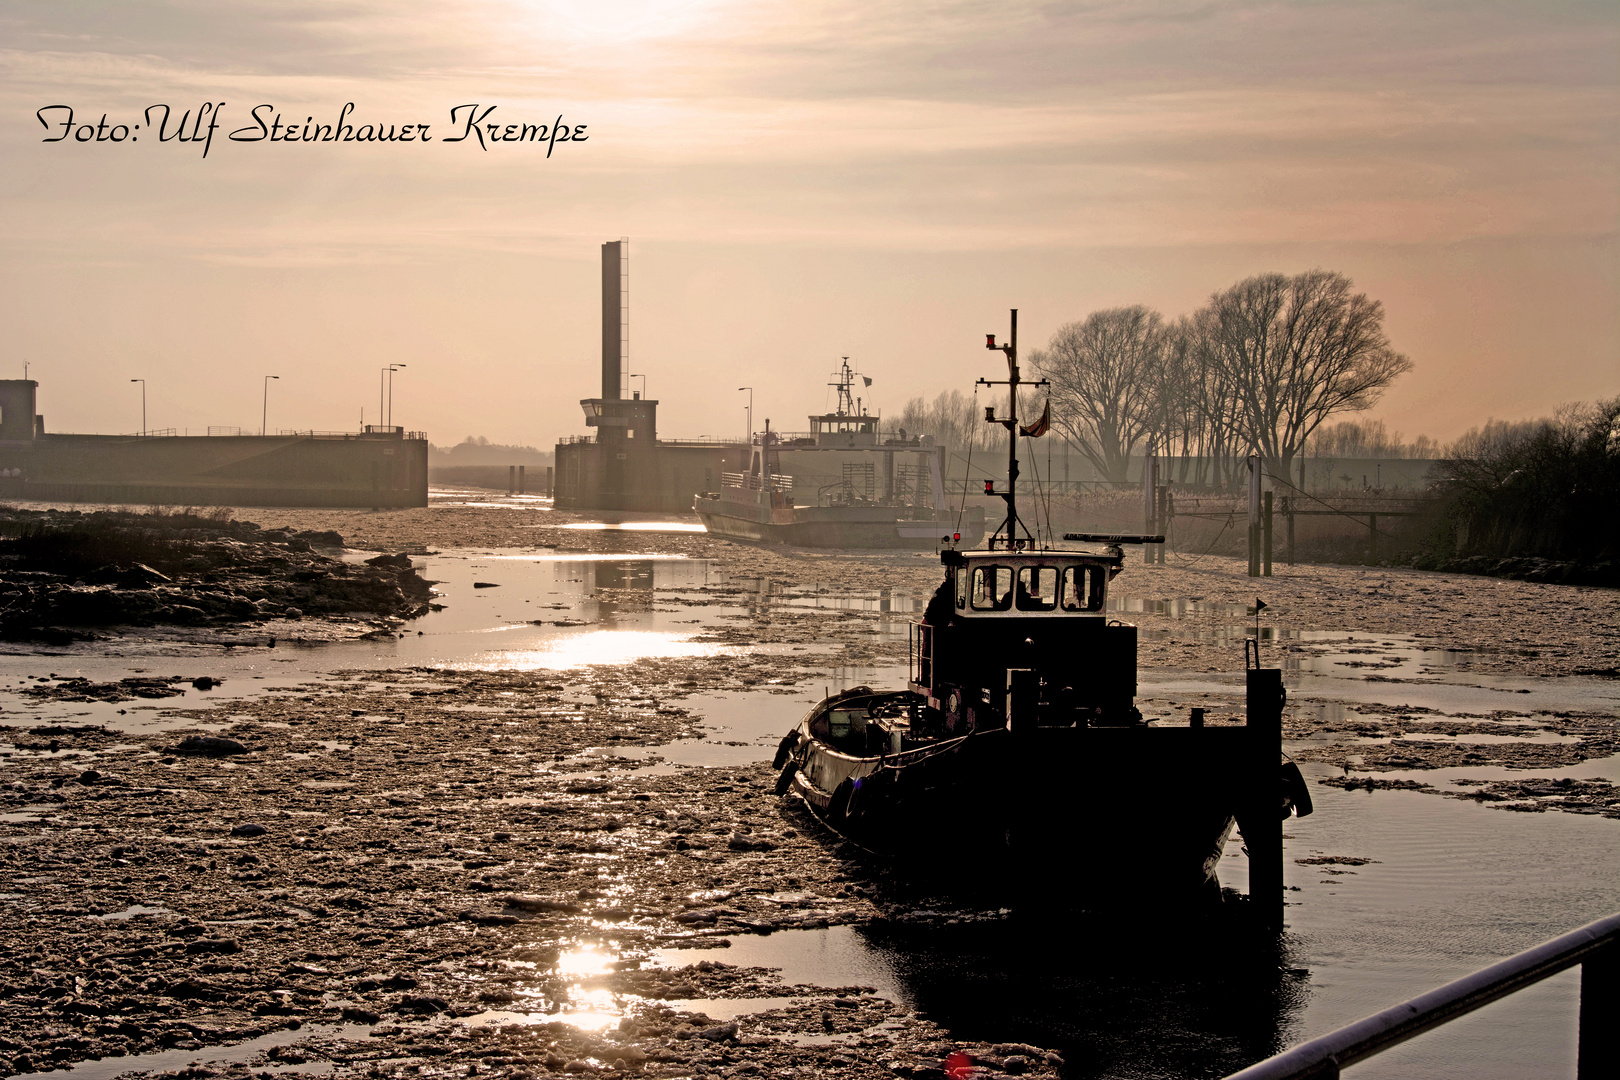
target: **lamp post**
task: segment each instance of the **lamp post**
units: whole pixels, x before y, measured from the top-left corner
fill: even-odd
[[[275,379],[279,379],[279,376],[271,375],[265,375],[263,383],[264,393],[261,423],[261,438],[267,434],[267,409],[268,381]]]
[[[395,371],[409,366],[405,364],[389,365],[388,374],[388,388],[387,415],[384,423],[392,429],[392,376]]]
[[[639,378],[643,379],[643,386],[641,396],[642,398],[646,398],[647,394],[647,376],[644,374],[635,374],[633,373],[628,376],[632,379]]]
[[[395,370],[407,367],[407,364],[390,364],[380,369],[379,404],[379,428],[386,428],[391,422],[391,396],[392,374]]]
[[[143,378],[136,378],[129,380],[133,383],[138,381],[142,387],[142,416],[141,433],[143,437],[146,432],[146,380]]]
[[[745,442],[750,442],[752,435],[752,408],[753,388],[749,386],[738,388],[739,392],[746,390],[749,394],[749,399],[747,407],[747,429]]]

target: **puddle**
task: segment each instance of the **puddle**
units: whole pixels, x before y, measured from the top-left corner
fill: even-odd
[[[153,907],[137,904],[133,904],[121,911],[108,913],[96,916],[100,921],[124,921],[141,916],[172,913],[171,909],[159,906]]]
[[[257,1055],[269,1049],[320,1037],[333,1037],[346,1040],[366,1039],[371,1029],[364,1025],[343,1024],[339,1025],[313,1025],[294,1030],[275,1031],[231,1046],[206,1046],[190,1050],[175,1049],[146,1054],[85,1061],[70,1067],[51,1071],[18,1074],[10,1080],[110,1080],[115,1077],[134,1072],[166,1072],[185,1069],[193,1065],[233,1064],[250,1062]],[[262,1067],[254,1072],[283,1072],[328,1073],[334,1068],[330,1062],[313,1063],[303,1065]]]
[[[700,522],[654,521],[633,521],[615,523],[593,522],[575,522],[562,525],[561,529],[584,531],[619,531],[677,533],[707,533],[706,527]],[[538,528],[547,526],[524,526]]]

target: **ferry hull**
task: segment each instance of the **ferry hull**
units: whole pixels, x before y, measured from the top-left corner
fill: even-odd
[[[964,545],[977,543],[983,533],[983,512],[978,508],[963,516],[959,527],[957,519],[900,519],[891,507],[798,507],[774,510],[699,496],[694,503],[695,512],[711,534],[749,542],[826,548],[935,550],[960,528]]]

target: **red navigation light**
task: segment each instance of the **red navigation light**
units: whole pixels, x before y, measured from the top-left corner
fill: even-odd
[[[952,534],[952,538],[953,542],[960,542],[961,538],[961,534],[958,532]]]
[[[988,479],[984,481],[984,491],[986,495],[993,494],[993,481]]]
[[[996,348],[995,339],[995,334],[986,334],[986,347],[990,349]]]

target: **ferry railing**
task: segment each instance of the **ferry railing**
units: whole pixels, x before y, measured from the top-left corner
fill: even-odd
[[[1620,1076],[1620,913],[1587,925],[1431,991],[1291,1049],[1230,1075],[1226,1080],[1334,1080],[1348,1066],[1571,967],[1581,966],[1578,1076],[1583,1080]]]

